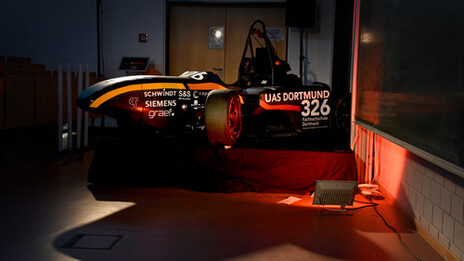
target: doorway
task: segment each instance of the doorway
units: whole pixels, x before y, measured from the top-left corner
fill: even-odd
[[[238,80],[238,68],[250,25],[254,20],[259,19],[265,23],[272,43],[281,59],[286,59],[286,50],[287,30],[285,24],[285,5],[201,5],[172,3],[169,7],[169,34],[168,75],[179,75],[186,71],[192,70],[199,71],[212,71],[217,73],[224,82],[231,84]],[[223,44],[212,45],[210,36],[211,28],[223,28]]]

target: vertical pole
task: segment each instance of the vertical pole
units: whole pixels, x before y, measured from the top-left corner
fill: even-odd
[[[97,77],[101,77],[102,76],[101,59],[101,15],[101,10],[102,0],[96,0],[97,10],[96,16],[97,20]]]
[[[77,108],[77,141],[76,148],[79,149],[80,149],[81,145],[81,137],[82,127],[81,129],[82,123],[82,110],[79,108]],[[78,74],[78,93],[79,95],[82,91],[83,80],[82,75],[83,74],[82,69],[82,64],[79,65]]]
[[[359,35],[359,28],[360,4],[360,0],[355,0],[354,5],[352,39],[351,67],[350,83],[351,99],[351,141],[355,140],[356,136],[356,132],[354,130],[358,127],[355,123],[356,106],[357,88],[357,71],[358,57]]]
[[[63,80],[62,65],[60,62],[58,70],[58,98],[58,117],[57,122],[58,126],[58,152],[62,152],[63,148],[63,139],[62,141],[63,135],[62,131],[63,127]]]
[[[67,111],[68,131],[68,149],[70,152],[73,148],[72,147],[72,99],[71,76],[71,72],[70,65],[71,64],[67,63],[67,70],[66,74],[67,86]]]
[[[2,97],[3,99],[1,108],[2,112],[0,112],[2,119],[3,117],[3,121],[4,122],[0,123],[0,162],[2,162],[5,158],[6,145],[7,135],[6,131],[7,127],[6,116],[6,104],[5,100],[6,94],[6,88],[3,88],[2,92]],[[5,81],[6,80],[2,79],[3,83],[3,86],[6,86]]]
[[[300,51],[299,62],[300,62],[299,66],[299,70],[300,78],[302,81],[302,82],[304,86],[306,82],[304,77],[306,76],[303,73],[303,63],[305,58],[303,54],[303,46],[304,28],[302,27],[300,27]]]
[[[84,113],[84,147],[87,147],[88,145],[88,124],[89,118],[88,113],[86,110]],[[84,89],[87,89],[89,86],[89,66],[87,63],[86,67],[85,84]]]

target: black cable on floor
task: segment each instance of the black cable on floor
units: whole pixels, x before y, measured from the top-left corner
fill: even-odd
[[[423,260],[417,256],[404,242],[401,237],[401,236],[397,230],[387,222],[385,218],[381,215],[377,208],[378,204],[373,202],[371,198],[368,198],[366,197],[372,205],[368,205],[368,206],[372,206],[377,214],[382,220],[386,226],[394,232],[397,236],[402,246],[413,256],[418,260],[421,261]]]
[[[365,208],[369,207],[373,207],[378,205],[378,203],[375,203],[370,200],[368,201],[370,202],[366,202],[355,200],[354,201],[358,203],[367,204],[367,205],[362,206],[353,208],[349,208],[349,210],[356,210]]]
[[[401,236],[397,230],[387,222],[385,218],[381,215],[377,208],[379,204],[372,201],[372,199],[377,197],[370,197],[363,194],[360,194],[365,197],[369,202],[357,201],[356,199],[355,202],[366,204],[369,204],[360,207],[350,208],[346,208],[343,210],[357,210],[369,207],[373,207],[376,213],[382,220],[386,226],[396,234],[398,238],[401,245],[415,258],[420,261],[422,261],[422,259],[417,256],[403,241]]]
[[[369,207],[374,207],[378,205],[377,203],[373,203],[373,204],[366,205],[358,207],[352,208],[347,209],[349,210],[357,210]]]

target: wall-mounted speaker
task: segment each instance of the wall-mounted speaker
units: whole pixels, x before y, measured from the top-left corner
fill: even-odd
[[[306,28],[315,26],[316,8],[316,0],[287,0],[286,5],[286,12],[285,23],[287,27],[295,27]]]

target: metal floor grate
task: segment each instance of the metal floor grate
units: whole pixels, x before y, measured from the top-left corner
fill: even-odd
[[[111,250],[120,240],[124,236],[120,235],[108,235],[86,234],[78,234],[72,238],[62,246],[62,248],[83,249],[106,250]]]

